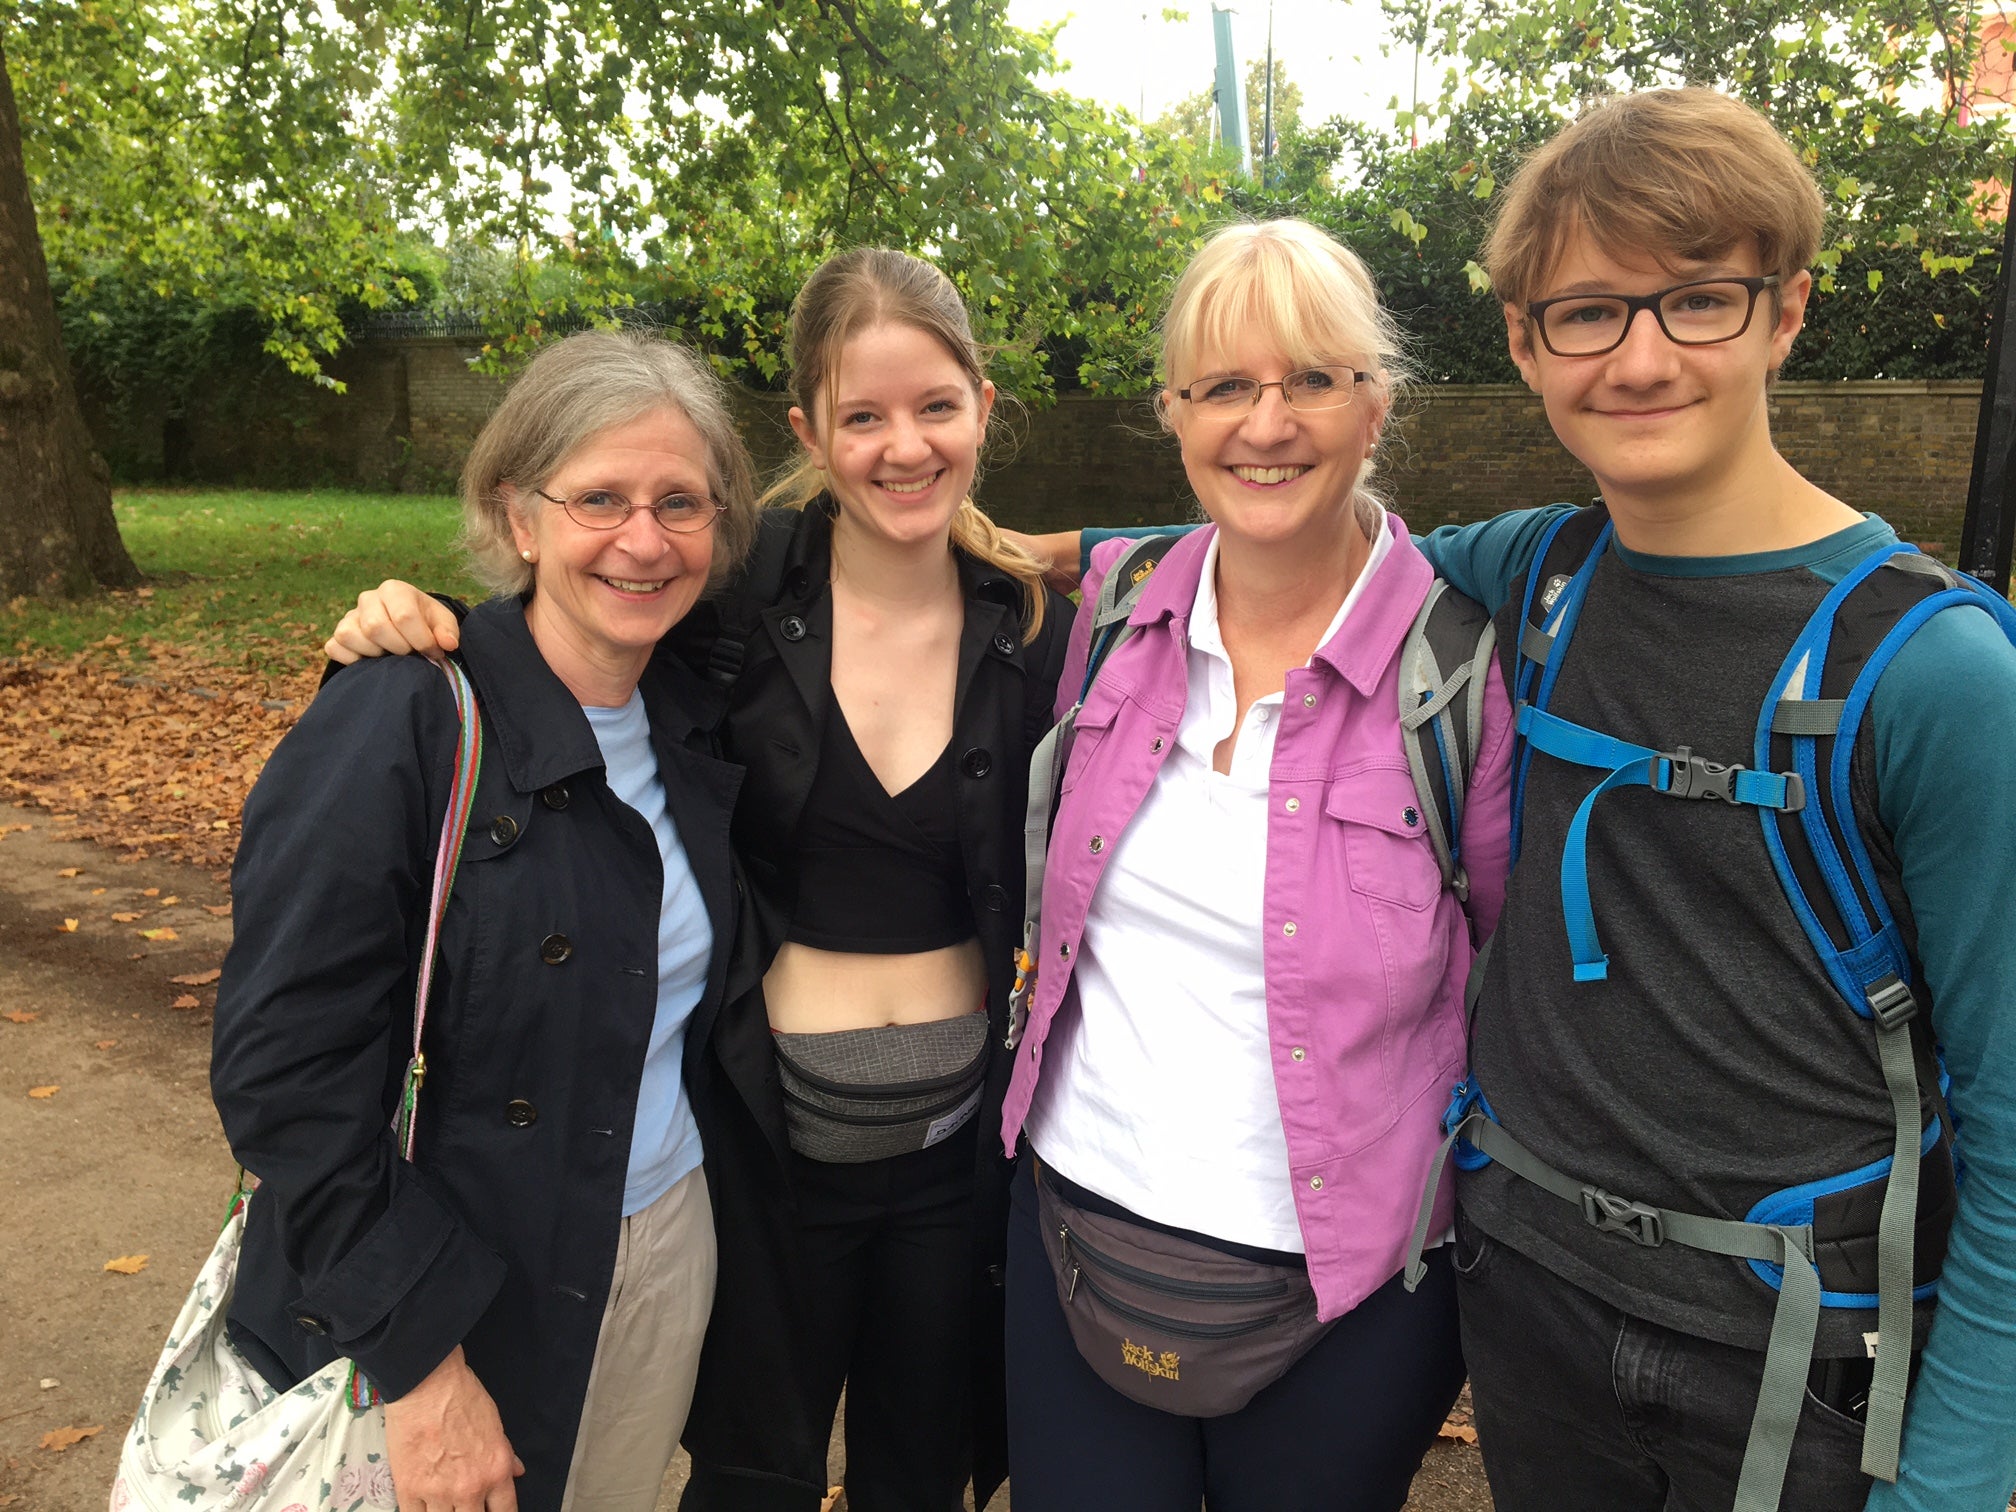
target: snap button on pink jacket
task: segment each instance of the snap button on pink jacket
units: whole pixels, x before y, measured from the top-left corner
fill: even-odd
[[[1463,988],[1474,949],[1462,906],[1443,889],[1398,731],[1398,653],[1433,578],[1398,516],[1387,516],[1395,543],[1336,636],[1318,649],[1309,666],[1288,672],[1271,774],[1265,892],[1265,988],[1274,1070],[1298,1218],[1321,1316],[1346,1313],[1399,1271],[1446,1104],[1466,1062]],[[1212,526],[1178,540],[1152,577],[1130,617],[1134,636],[1107,660],[1085,702],[1053,826],[1035,990],[1004,1106],[1002,1140],[1012,1155],[1041,1076],[1045,1040],[1060,1011],[1079,1011],[1071,977],[1090,902],[1112,847],[1089,843],[1125,830],[1173,746],[1187,696],[1187,624]],[[1489,935],[1501,907],[1508,860],[1510,708],[1495,668],[1488,685],[1483,736],[1460,833],[1477,939]],[[1057,696],[1061,716],[1083,682],[1092,616],[1080,614]],[[1094,603],[1105,571],[1130,543],[1112,540],[1095,548],[1083,600]],[[1436,1228],[1450,1222],[1450,1183],[1444,1182]]]

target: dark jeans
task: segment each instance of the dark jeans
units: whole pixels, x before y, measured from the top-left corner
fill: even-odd
[[[1732,1503],[1761,1378],[1763,1354],[1676,1332],[1620,1312],[1523,1255],[1483,1235],[1459,1216],[1456,1254],[1463,1337],[1484,1463],[1498,1512],[1726,1512]],[[1859,1471],[1863,1423],[1818,1402],[1808,1393],[1786,1475],[1781,1512],[1861,1512],[1872,1482]]]
[[[1409,1484],[1463,1382],[1447,1248],[1430,1253],[1430,1274],[1416,1294],[1405,1293],[1396,1277],[1338,1322],[1295,1366],[1236,1413],[1209,1419],[1175,1416],[1135,1402],[1109,1387],[1080,1356],[1069,1331],[1036,1220],[1032,1163],[1025,1157],[1013,1187],[1007,1281],[1010,1488],[1016,1512],[1197,1512],[1200,1502],[1212,1512],[1397,1512],[1407,1499]]]
[[[792,1156],[799,1216],[795,1267],[805,1289],[801,1379],[815,1422],[831,1422],[845,1384],[846,1499],[854,1512],[959,1512],[971,1464],[970,1392],[974,1281],[972,1216],[978,1120],[928,1150],[860,1164],[825,1163]]]

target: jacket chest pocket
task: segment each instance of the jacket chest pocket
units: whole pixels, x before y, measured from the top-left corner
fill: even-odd
[[[1428,824],[1410,775],[1404,769],[1370,768],[1333,779],[1325,798],[1325,816],[1339,825],[1350,887],[1360,894],[1418,911],[1434,906],[1442,891],[1440,870],[1429,836]]]

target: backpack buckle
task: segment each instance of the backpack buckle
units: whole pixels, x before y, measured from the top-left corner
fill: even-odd
[[[1694,755],[1690,747],[1680,746],[1675,751],[1661,754],[1660,759],[1667,764],[1665,782],[1652,784],[1656,790],[1670,796],[1682,798],[1714,799],[1731,804],[1738,803],[1735,788],[1738,775],[1747,769],[1742,765],[1712,762]]]
[[[1866,989],[1865,996],[1872,1015],[1880,1027],[1887,1031],[1895,1031],[1912,1021],[1918,1014],[1919,1006],[1909,987],[1896,974],[1890,974]]]
[[[1598,1231],[1619,1233],[1644,1247],[1657,1247],[1664,1242],[1663,1223],[1657,1210],[1645,1204],[1620,1197],[1591,1185],[1581,1188],[1581,1203],[1585,1220]]]

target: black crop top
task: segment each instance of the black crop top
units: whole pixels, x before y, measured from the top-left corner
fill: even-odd
[[[898,954],[939,949],[975,937],[976,930],[966,897],[955,810],[956,790],[950,741],[928,770],[900,793],[889,795],[859,749],[836,698],[829,705],[818,762],[798,832],[796,905],[787,938],[819,949],[869,954]]]

